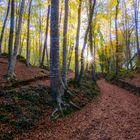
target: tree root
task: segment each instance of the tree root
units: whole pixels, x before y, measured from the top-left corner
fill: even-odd
[[[76,109],[80,110],[80,107],[71,101],[69,101],[69,103],[62,102],[58,104],[59,105],[55,108],[50,117],[52,120],[55,120],[59,118],[60,117],[64,117],[65,115],[64,116],[64,111],[65,111],[71,108],[72,107],[76,108]]]
[[[77,105],[71,101],[69,102],[70,104],[71,105],[77,109],[80,110],[81,108]]]
[[[16,81],[17,80],[16,75],[15,73],[11,74],[8,74],[6,75],[7,81]]]
[[[57,105],[57,106],[52,113],[50,117],[51,118],[54,120],[55,120],[60,117],[62,117],[60,116],[64,117],[64,113],[67,113],[64,111],[71,110],[71,107],[73,107],[79,110],[81,108],[78,106],[70,100],[72,96],[73,98],[75,95],[68,89],[67,85],[64,84],[62,80],[61,76],[59,77],[60,79],[60,85],[57,95],[56,93],[57,97],[56,99]]]

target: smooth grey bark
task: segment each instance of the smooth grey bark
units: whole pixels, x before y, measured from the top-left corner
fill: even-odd
[[[30,0],[29,4],[28,15],[27,28],[27,42],[26,55],[26,65],[29,66],[30,62],[30,18],[31,12],[32,0]]]
[[[93,51],[93,36],[94,38],[94,48],[95,46],[95,34],[94,36],[92,35],[96,33],[93,33],[96,31],[92,31],[95,29],[95,24],[93,28],[91,23],[90,25],[89,34],[89,38],[90,50],[90,54],[92,59],[91,62],[91,70],[92,80],[95,81],[96,81],[96,77],[94,65],[95,61],[95,48],[94,50],[94,54]],[[92,0],[89,0],[89,13],[91,11],[92,5]],[[95,23],[96,25],[96,20]]]
[[[23,38],[20,39],[20,47],[18,52],[18,56],[19,54],[21,57],[22,54],[24,41],[25,39],[25,32]]]
[[[55,99],[60,106],[61,106],[62,102],[62,95],[64,92],[64,90],[61,84],[60,75],[61,77],[60,73],[59,56],[59,0],[55,1],[57,0],[51,0],[51,10],[50,27],[50,75],[51,91],[52,95],[54,99],[54,101]]]
[[[90,54],[92,59],[91,62],[91,70],[92,80],[95,81],[96,81],[96,77],[94,65],[95,61],[95,56],[94,58],[95,54],[95,49],[93,54],[93,37],[92,30],[92,26],[90,26],[89,36],[90,50]],[[95,38],[94,37],[94,41],[95,43]],[[95,46],[95,45],[94,43],[94,48]]]
[[[47,64],[49,64],[48,55],[47,43],[48,35],[49,24],[49,20],[50,16],[49,18],[50,14],[50,4],[48,7],[47,17],[46,24],[46,31],[45,35],[44,46],[43,50],[42,59],[41,66],[45,65],[44,64],[45,54],[45,50],[46,52],[47,60]]]
[[[10,9],[10,0],[8,1],[8,5],[6,14],[2,28],[1,34],[0,37],[0,55],[1,57],[2,49],[2,43],[5,29],[8,17]]]
[[[9,64],[8,71],[8,76],[13,77],[14,75],[14,70],[16,62],[16,58],[18,50],[19,41],[20,37],[20,34],[22,22],[22,17],[24,10],[25,0],[22,0],[21,2],[19,14],[18,22],[17,26],[15,39],[14,46],[14,50],[13,54],[11,58],[11,60]]]
[[[86,61],[86,67],[85,71],[88,72],[89,68],[89,63],[88,59],[89,55],[89,49],[87,48]]]
[[[67,67],[69,71],[71,63],[72,56],[74,49],[74,44],[75,43],[71,42],[71,46],[69,50],[69,55],[68,62],[68,66]]]
[[[79,71],[79,58],[78,60],[79,54],[79,39],[80,33],[81,19],[81,10],[82,0],[79,0],[78,16],[78,21],[77,28],[76,39],[75,52],[75,81],[78,81]]]
[[[129,31],[128,26],[127,15],[127,11],[126,4],[124,1],[124,9],[123,7],[124,11],[124,15],[123,13],[124,17],[123,16],[124,20],[123,27],[125,40],[126,50],[126,55],[125,53],[126,59],[126,67],[128,71],[129,68],[129,64],[128,63],[129,59],[128,61],[129,57],[129,48],[128,44],[129,46],[128,41],[128,29]]]
[[[116,41],[116,75],[118,75],[119,71],[119,55],[118,57],[119,53],[119,46],[118,42],[119,44],[118,39],[118,16],[119,4],[119,0],[117,0],[117,3],[115,9],[116,7],[115,20],[115,27]]]
[[[14,26],[15,22],[14,24],[15,14],[14,16],[15,8],[15,1],[13,0],[11,0],[11,10],[10,23],[10,32],[9,37],[8,50],[8,71],[10,68],[10,64],[12,60],[12,52],[13,44],[14,30]],[[9,70],[7,73],[8,77],[9,75],[8,76],[9,72]]]
[[[94,0],[94,2],[92,6],[91,10],[89,14],[91,14],[89,16],[89,20],[87,28],[85,33],[84,42],[81,54],[81,65],[80,74],[78,78],[78,83],[80,83],[84,72],[84,53],[86,46],[88,33],[89,33],[90,26],[92,22],[94,12],[96,3],[96,0]]]
[[[6,53],[7,43],[7,38],[5,38],[4,41],[4,53]]]
[[[112,30],[111,32],[112,28],[112,24],[111,11],[110,13],[109,26],[109,32],[110,46],[111,46],[110,49],[111,58],[110,59],[110,71],[113,71],[115,68],[113,63],[114,61],[114,57],[115,59],[113,49],[112,35]]]
[[[68,3],[69,5],[68,0],[64,0],[65,6],[65,11],[64,20],[63,35],[63,53],[62,68],[62,79],[64,84],[67,85],[67,37],[68,23],[68,14],[69,10]]]
[[[135,24],[135,32],[136,40],[137,48],[138,62],[139,67],[140,65],[140,48],[139,39],[138,26],[138,17],[139,13],[138,15],[139,11],[138,10],[139,6],[137,5],[139,5],[139,1],[135,0],[134,1],[134,10]]]
[[[38,37],[39,45],[39,63],[41,66],[42,54],[42,40],[41,42],[42,38],[42,23],[41,25],[42,19],[42,13],[41,15],[42,11],[40,7],[40,11],[38,12],[40,12],[39,21],[39,39]]]

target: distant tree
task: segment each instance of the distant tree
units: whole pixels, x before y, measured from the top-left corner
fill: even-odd
[[[95,71],[94,64],[94,60],[95,62],[94,58],[93,47],[93,26],[92,28],[93,24],[90,24],[90,25],[89,29],[90,27],[89,32],[89,38],[90,50],[90,54],[92,59],[91,62],[91,68],[92,80],[95,81],[96,81]],[[89,0],[89,13],[91,11],[92,5],[92,0]],[[95,39],[94,37],[94,41],[95,43]],[[96,21],[95,20],[95,22],[96,22]],[[94,43],[94,45],[95,45],[95,44]],[[94,49],[94,51],[95,51],[95,50]]]
[[[16,58],[18,50],[19,41],[20,37],[20,34],[22,22],[22,17],[24,10],[25,0],[22,0],[21,2],[19,14],[18,23],[16,31],[16,33],[14,45],[14,51],[9,64],[8,71],[8,76],[10,76],[10,78],[13,78],[14,74],[14,70],[16,62]]]
[[[67,44],[68,46],[67,41],[67,37],[68,23],[68,16],[69,8],[68,3],[69,5],[68,0],[64,0],[65,4],[65,13],[64,20],[63,35],[63,54],[62,69],[62,79],[65,85],[67,85]]]
[[[1,57],[2,49],[2,43],[5,29],[7,21],[10,8],[10,0],[8,0],[8,5],[6,14],[3,25],[0,37],[0,55]]]
[[[118,42],[119,44],[118,39],[118,18],[119,4],[120,0],[117,0],[117,3],[115,9],[116,7],[115,20],[115,27],[116,41],[116,75],[118,75],[119,69],[119,57],[118,59],[119,55],[118,57],[119,53],[119,46]]]
[[[46,51],[47,63],[48,64],[49,64],[48,55],[47,42],[48,37],[49,23],[50,9],[50,4],[48,7],[47,17],[46,24],[46,30],[45,35],[44,46],[43,50],[42,59],[41,66],[45,65],[44,64],[45,55],[45,51]]]
[[[80,74],[78,79],[78,83],[80,83],[84,72],[84,53],[86,46],[87,42],[87,38],[90,28],[90,26],[92,22],[94,12],[96,3],[96,0],[94,0],[94,2],[90,11],[89,15],[89,19],[87,28],[85,33],[84,42],[81,54],[81,65]]]
[[[138,62],[139,67],[140,65],[140,50],[139,39],[138,26],[139,10],[139,5],[140,1],[139,0],[135,0],[133,1],[134,5],[134,12],[135,24],[135,28],[136,40],[137,48]]]
[[[81,10],[82,0],[79,0],[78,14],[78,21],[77,28],[76,39],[75,52],[75,80],[78,81],[79,71],[79,58],[78,60],[79,54],[79,39],[80,33],[81,19]]]
[[[30,59],[30,18],[31,12],[32,0],[30,0],[29,3],[28,15],[27,28],[27,43],[26,56],[26,65],[29,66],[30,61],[29,63]]]

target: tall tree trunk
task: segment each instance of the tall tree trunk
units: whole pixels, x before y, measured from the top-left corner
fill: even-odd
[[[63,55],[62,70],[62,79],[64,84],[67,85],[67,37],[68,23],[68,15],[69,9],[68,4],[68,0],[64,0],[65,2],[65,13],[64,20],[63,35]]]
[[[2,49],[2,43],[5,29],[7,20],[8,18],[8,16],[10,8],[10,0],[8,2],[8,4],[6,16],[4,20],[4,21],[1,33],[0,38],[0,55],[1,57]]]
[[[136,32],[135,30],[136,40],[137,48],[138,62],[139,67],[140,65],[140,50],[139,39],[138,26],[138,13],[139,13],[138,9],[138,5],[139,1],[135,0],[134,1],[134,7],[135,21],[135,28]]]
[[[96,0],[94,0],[94,2],[92,6],[91,10],[89,14],[90,14],[89,19],[88,25],[86,31],[84,39],[84,42],[81,54],[81,65],[80,74],[78,79],[78,83],[80,83],[83,75],[84,69],[84,52],[86,47],[87,37],[89,32],[90,26],[92,22],[94,11],[96,3]]]
[[[61,105],[62,99],[62,95],[64,91],[64,90],[61,85],[60,74],[59,57],[59,0],[55,1],[57,0],[51,0],[51,15],[50,30],[51,28],[50,33],[50,74],[51,90],[52,94],[55,100],[56,100],[59,105]]]
[[[119,8],[118,10],[119,6],[119,0],[117,0],[116,10],[115,17],[115,26],[116,40],[116,75],[118,75],[119,69],[119,55],[118,57],[119,53],[119,46],[118,42],[119,44],[118,39],[118,12]]]
[[[123,16],[124,20],[123,28],[125,29],[123,29],[124,31],[125,42],[126,48],[126,65],[127,71],[129,69],[129,65],[128,60],[129,62],[128,58],[129,60],[129,41],[128,43],[129,39],[129,35],[128,37],[129,33],[128,35],[129,28],[128,30],[129,27],[128,26],[127,13],[128,13],[127,10],[126,3],[124,3],[124,9],[123,7],[124,11],[124,15],[123,13],[124,17]]]
[[[23,47],[25,38],[25,34],[24,32],[23,38],[21,38],[19,52],[18,50],[18,55],[20,55],[21,57],[23,49]]]
[[[12,52],[13,44],[14,30],[14,24],[15,14],[14,16],[15,8],[15,1],[13,0],[11,0],[11,11],[10,24],[10,32],[9,37],[8,50],[8,75],[9,73],[10,66],[12,59]]]
[[[88,61],[89,54],[89,50],[87,46],[87,50],[86,59],[86,67],[85,72],[88,72],[89,68],[89,59]]]
[[[74,48],[74,44],[75,43],[71,42],[71,46],[69,50],[69,55],[68,64],[67,68],[68,66],[68,71],[70,69],[71,61]]]
[[[93,54],[93,31],[92,24],[90,24],[89,35],[90,51],[90,54],[92,59],[91,62],[91,70],[92,80],[95,81],[96,81],[95,70],[94,66],[95,60],[95,56],[94,58],[95,53],[95,49]],[[92,0],[89,0],[89,5],[90,3],[89,8],[89,13],[91,11],[92,5]],[[95,35],[94,37],[94,48],[95,46]],[[94,26],[94,28],[95,28],[95,27]]]
[[[92,25],[90,28],[89,34],[90,48],[90,54],[92,59],[91,62],[91,68],[92,80],[95,81],[96,81],[95,70],[94,66],[95,60],[94,54],[95,55],[94,53],[93,55],[93,39],[92,41],[93,37],[92,30]],[[94,37],[94,41],[95,43],[95,39]],[[94,43],[94,45],[95,45],[95,44]],[[95,51],[95,50],[94,49],[94,51]]]
[[[41,61],[42,57],[41,59],[42,55],[42,23],[41,25],[42,19],[42,13],[41,15],[42,11],[40,7],[40,11],[39,24],[39,41],[38,39],[39,43],[39,65],[41,65]]]
[[[44,46],[43,50],[42,59],[41,66],[45,65],[44,64],[45,54],[45,50],[47,54],[46,53],[47,58],[48,56],[47,43],[48,36],[49,22],[50,8],[50,4],[48,7],[47,17],[46,24],[46,31],[45,35]],[[48,58],[47,59],[47,65],[48,63]]]
[[[27,44],[26,57],[26,65],[29,66],[30,60],[30,46],[29,48],[30,44],[30,20],[31,10],[32,0],[30,0],[28,12],[28,16],[27,27]]]
[[[114,59],[114,55],[113,48],[112,35],[112,30],[111,32],[112,26],[112,21],[111,14],[110,14],[109,27],[109,31],[110,45],[110,52],[111,56],[110,61],[110,70],[113,71],[114,69],[114,63],[113,65]],[[110,11],[110,13],[111,13],[111,12]]]
[[[8,76],[10,76],[12,78],[14,75],[14,70],[16,62],[16,58],[18,50],[19,41],[21,28],[22,22],[22,17],[24,10],[25,0],[22,0],[21,2],[19,14],[18,23],[16,31],[16,33],[14,45],[14,50],[13,55],[9,64],[8,71]]]
[[[76,37],[75,53],[75,81],[78,81],[79,71],[79,62],[78,58],[79,54],[79,39],[80,33],[81,19],[81,10],[82,0],[79,0],[78,16],[77,32]]]
[[[6,53],[7,45],[7,38],[5,36],[4,43],[4,53]]]

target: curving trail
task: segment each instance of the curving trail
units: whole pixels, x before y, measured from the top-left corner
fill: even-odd
[[[63,119],[60,119],[55,122],[49,122],[47,117],[44,121],[44,119],[39,123],[37,127],[28,132],[16,137],[15,139],[30,140],[140,140],[140,97],[138,97],[132,94],[125,90],[114,85],[112,85],[108,83],[104,80],[103,79],[98,81],[98,87],[99,85],[101,91],[101,95],[95,100],[90,103],[85,107],[83,109],[72,114]]]

